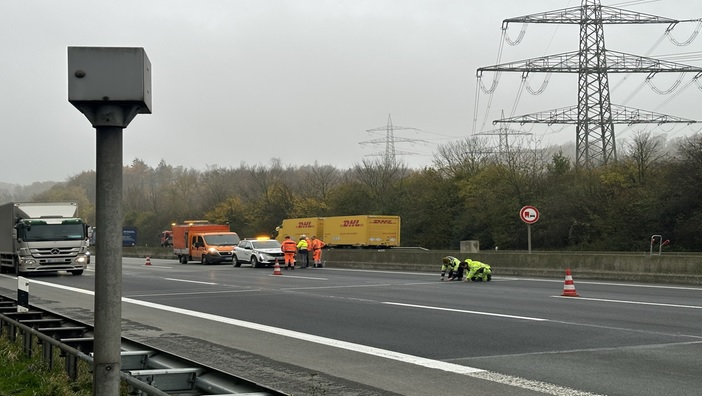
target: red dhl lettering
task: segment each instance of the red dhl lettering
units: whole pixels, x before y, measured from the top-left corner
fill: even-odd
[[[363,225],[360,222],[360,220],[344,220],[341,226],[344,227],[358,227]]]
[[[298,224],[296,228],[312,228],[313,226],[311,221],[306,221],[308,222],[298,222]]]
[[[371,222],[374,224],[394,224],[394,222],[392,220],[388,219],[382,220],[380,219],[376,219]]]

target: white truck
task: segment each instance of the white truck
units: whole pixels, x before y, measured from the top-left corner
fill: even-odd
[[[77,204],[73,202],[10,202],[0,206],[0,272],[9,272],[20,275],[29,273],[67,271],[75,275],[81,275],[87,267],[89,260],[89,226],[81,219],[76,217]]]

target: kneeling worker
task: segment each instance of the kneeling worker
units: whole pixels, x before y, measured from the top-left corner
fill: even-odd
[[[448,281],[455,279],[460,280],[463,274],[463,268],[461,268],[461,261],[453,256],[447,256],[442,259],[441,274],[441,281],[444,281],[445,275],[448,270]],[[461,276],[457,277],[459,270]]]
[[[491,267],[488,265],[481,262],[468,259],[466,259],[465,262],[468,268],[468,272],[464,281],[491,281]]]

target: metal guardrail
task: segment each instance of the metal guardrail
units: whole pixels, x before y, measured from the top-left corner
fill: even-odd
[[[130,395],[168,396],[174,394],[188,396],[223,395],[272,396],[285,394],[239,377],[224,373],[168,353],[122,338],[121,369],[120,378],[129,385]],[[15,343],[19,334],[22,338],[23,349],[26,356],[31,357],[34,352],[36,339],[37,345],[41,345],[41,354],[48,367],[53,368],[56,347],[64,360],[66,372],[70,379],[76,380],[78,375],[78,362],[82,361],[93,367],[92,349],[94,340],[91,327],[56,314],[32,307],[25,311],[18,311],[16,301],[0,295],[0,336],[5,336]]]

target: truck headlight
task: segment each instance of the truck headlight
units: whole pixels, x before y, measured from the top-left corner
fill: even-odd
[[[212,247],[208,249],[208,253],[212,255],[219,255],[219,251],[213,247]]]

